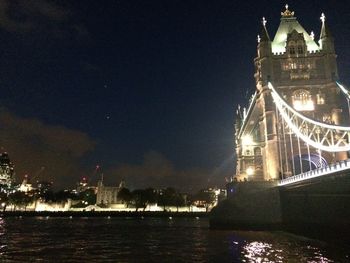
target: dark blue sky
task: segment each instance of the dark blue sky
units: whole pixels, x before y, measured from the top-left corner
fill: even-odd
[[[20,179],[25,172],[35,174],[46,151],[55,153],[49,162],[43,161],[43,165],[54,167],[46,176],[70,184],[84,174],[89,174],[97,163],[101,165],[109,181],[114,184],[123,177],[133,187],[142,187],[154,183],[160,186],[167,184],[223,185],[225,177],[233,173],[233,134],[234,112],[238,103],[243,104],[255,88],[253,60],[256,53],[256,37],[260,30],[260,22],[263,15],[268,21],[267,27],[272,39],[278,26],[281,12],[284,8],[285,1],[239,1],[229,0],[207,1],[122,0],[106,1],[52,1],[46,0],[20,1],[0,0],[0,103],[13,128],[18,121],[22,126],[21,141],[31,141],[25,155],[20,153],[20,145],[13,134],[13,144],[8,143],[5,136],[0,145],[12,155],[18,170],[17,175]],[[299,21],[309,33],[312,29],[319,37],[321,12],[325,12],[329,26],[335,38],[341,80],[349,84],[350,52],[348,46],[350,39],[350,4],[345,1],[322,1],[289,1],[290,9],[294,11]],[[36,130],[25,136],[27,125],[31,126],[34,120],[49,130],[45,135],[57,139],[57,135],[50,135],[57,128],[64,129],[60,135],[72,131],[79,131],[86,135],[86,147],[70,159],[71,149],[60,152]],[[147,158],[155,170],[170,166],[172,170],[159,178],[148,171]],[[58,171],[55,157],[68,160],[66,166],[75,166],[75,169]],[[22,160],[36,155],[34,162]],[[35,147],[37,141],[44,142],[42,147]],[[76,137],[67,137],[68,142]]]

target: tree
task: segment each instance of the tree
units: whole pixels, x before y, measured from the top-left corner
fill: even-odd
[[[32,197],[31,199],[26,193],[19,191],[15,191],[17,192],[12,193],[8,196],[9,204],[10,202],[13,206],[13,209],[16,210],[16,207],[24,207],[26,210],[27,205],[32,201]]]
[[[170,187],[169,187],[165,189],[160,193],[159,201],[159,205],[163,206],[163,210],[165,211],[166,210],[166,206],[176,206],[176,195],[177,193],[175,189]]]
[[[53,191],[51,190],[47,190],[49,191],[44,191],[42,192],[38,191],[37,193],[38,197],[45,201],[46,202],[50,202],[55,201],[55,195]]]
[[[139,208],[143,208],[143,210],[145,210],[147,203],[146,197],[146,193],[145,190],[141,189],[137,189],[132,192],[132,199],[135,205],[136,209],[137,212]]]
[[[177,213],[180,206],[184,206],[186,205],[186,201],[184,197],[184,196],[179,193],[176,193],[175,200],[175,204],[177,208]]]
[[[71,191],[64,190],[62,190],[57,192],[53,195],[55,196],[54,198],[56,202],[67,202],[68,199],[72,199],[76,198],[76,195],[70,192]]]
[[[132,199],[132,194],[128,188],[122,187],[124,188],[120,189],[117,195],[117,199],[122,201],[123,204],[124,202],[127,206],[128,207]]]
[[[148,188],[144,190],[145,200],[147,203],[148,204],[153,204],[157,203],[158,199],[158,195],[155,189],[152,188]]]
[[[96,204],[96,195],[94,189],[86,189],[86,190],[80,193],[79,194],[79,199],[86,204],[91,205]]]
[[[88,205],[92,205],[96,204],[96,195],[94,189],[86,189],[86,190],[79,193],[77,197],[76,197],[73,195],[71,195],[72,199],[76,200],[78,202],[74,204],[73,203],[72,207],[77,208],[84,208],[88,206]]]
[[[2,192],[0,192],[0,204],[3,210],[3,213],[6,209],[6,207],[8,203],[8,197],[6,193]]]

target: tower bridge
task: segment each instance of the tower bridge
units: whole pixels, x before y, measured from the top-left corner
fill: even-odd
[[[255,69],[256,91],[252,97],[247,109],[238,108],[235,126],[236,152],[237,160],[234,181],[278,181],[278,185],[282,186],[338,172],[350,170],[349,150],[350,152],[349,91],[339,81],[333,37],[327,25],[325,15],[321,14],[321,28],[318,42],[313,33],[308,33],[300,24],[292,11],[287,7],[282,13],[279,27],[272,41],[269,36],[266,19],[262,18],[261,32],[258,37],[257,56],[254,61]]]
[[[236,164],[236,172],[231,183],[227,184],[227,198],[211,211],[210,227],[242,229],[281,229],[305,233],[310,230],[317,234],[323,232],[350,237],[350,129],[349,92],[339,81],[333,37],[327,25],[325,15],[321,15],[321,28],[318,42],[314,33],[308,33],[299,23],[293,12],[287,7],[281,14],[280,24],[273,40],[269,37],[266,19],[262,19],[261,32],[258,38],[257,55],[254,61],[255,69],[256,90],[249,102],[247,109],[238,107],[235,126]]]

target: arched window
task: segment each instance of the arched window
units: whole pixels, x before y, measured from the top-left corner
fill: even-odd
[[[303,40],[298,40],[297,43],[297,51],[298,55],[300,55],[304,54],[304,51],[305,47],[304,49],[305,44]]]
[[[290,48],[289,46],[289,51],[290,55],[295,55],[296,51],[295,53],[295,48],[296,47],[292,46]]]
[[[298,90],[294,92],[292,98],[293,102],[293,106],[295,110],[300,111],[310,111],[314,110],[314,103],[312,99],[312,97],[309,91],[305,90]]]
[[[287,44],[289,53],[290,55],[294,55],[296,54],[296,50],[295,46],[296,48],[296,43],[294,41],[289,41]]]
[[[304,51],[303,46],[299,45],[298,46],[298,54],[300,55],[304,53]]]

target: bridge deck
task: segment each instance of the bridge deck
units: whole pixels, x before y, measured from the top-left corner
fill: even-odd
[[[349,170],[350,172],[350,159],[346,159],[348,160],[341,161],[334,164],[329,165],[329,166],[313,170],[303,173],[286,178],[279,181],[278,186],[282,186],[291,184],[306,180],[313,178],[322,176],[327,175],[341,171]]]

